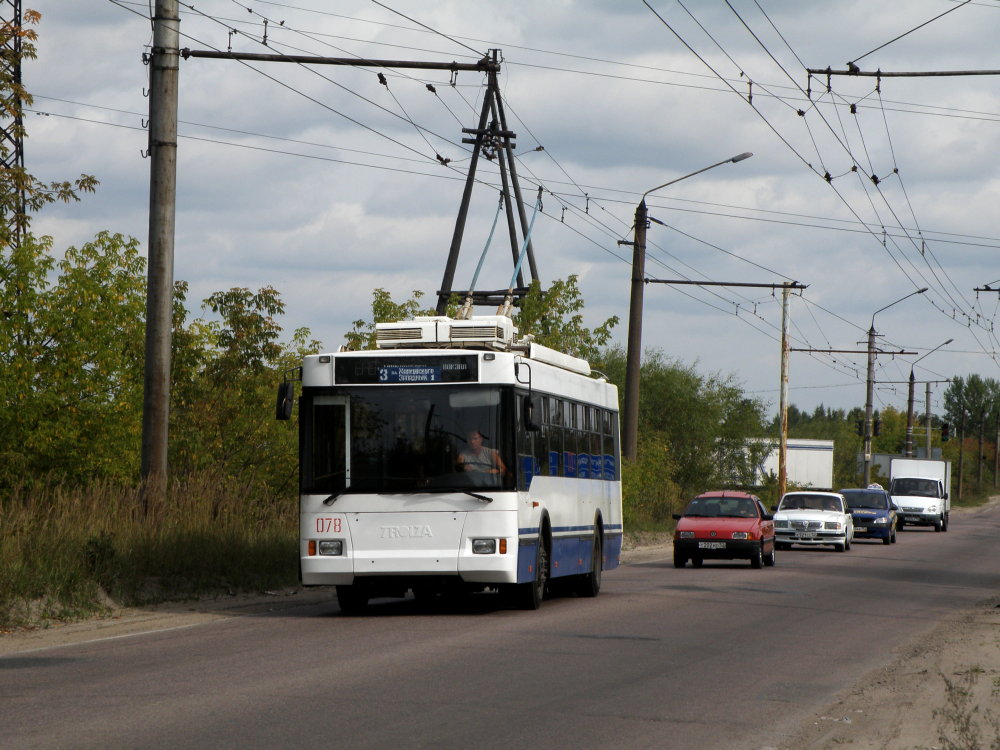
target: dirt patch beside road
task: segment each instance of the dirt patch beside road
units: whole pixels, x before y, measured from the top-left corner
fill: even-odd
[[[1000,598],[962,615],[958,622],[946,622],[902,648],[893,663],[869,674],[780,745],[781,750],[801,750],[805,748],[850,748],[860,750],[913,750],[917,748],[990,748],[995,738],[1000,737],[995,720],[1000,718],[997,694],[1000,687],[1000,602]]]

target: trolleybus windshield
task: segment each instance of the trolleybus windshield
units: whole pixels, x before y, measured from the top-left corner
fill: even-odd
[[[445,490],[514,489],[512,390],[486,386],[436,384],[408,386],[340,387],[303,393],[302,494],[381,493]]]

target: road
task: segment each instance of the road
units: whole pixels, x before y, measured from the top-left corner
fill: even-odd
[[[908,528],[893,546],[858,541],[848,553],[808,549],[779,552],[776,568],[753,570],[744,563],[707,562],[704,568],[675,570],[667,558],[632,563],[605,575],[603,593],[595,600],[568,598],[546,601],[538,613],[506,609],[492,596],[479,595],[460,606],[426,609],[411,600],[375,602],[366,617],[343,617],[333,600],[126,637],[109,638],[0,656],[0,748],[273,748],[277,747],[418,748],[763,748],[775,746],[863,674],[892,660],[894,650],[996,593],[1000,582],[1000,506],[973,513],[954,514],[947,534]]]

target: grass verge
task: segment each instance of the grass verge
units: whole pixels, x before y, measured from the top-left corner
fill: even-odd
[[[102,483],[81,487],[52,483],[11,488],[0,500],[0,630],[85,618],[109,610],[109,598],[116,604],[135,606],[220,592],[255,591],[297,584],[297,514],[292,500],[270,498],[262,488],[206,474],[173,483],[162,497],[144,497],[138,488]]]

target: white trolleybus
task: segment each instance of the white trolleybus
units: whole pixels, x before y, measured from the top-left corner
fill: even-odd
[[[622,543],[622,522],[617,388],[592,372],[587,362],[516,337],[517,331],[509,317],[497,315],[460,320],[434,316],[376,326],[377,349],[307,356],[302,364],[300,410],[300,561],[303,586],[335,585],[342,611],[361,612],[372,597],[403,596],[411,589],[416,597],[491,589],[511,594],[521,608],[536,609],[551,586],[591,598],[599,593],[602,571],[618,567]],[[278,417],[290,416],[292,384],[286,381],[279,392]]]

